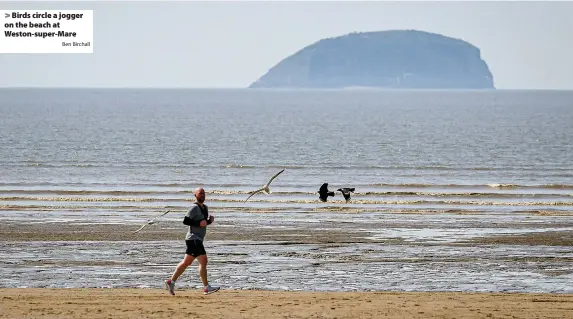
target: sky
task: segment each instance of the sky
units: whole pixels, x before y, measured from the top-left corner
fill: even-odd
[[[418,2],[408,1],[317,1],[236,1],[136,1],[16,2],[0,1],[0,10],[41,10],[94,9],[94,29],[93,54],[0,54],[0,87],[29,86],[55,87],[170,87],[215,88],[242,88],[247,87],[283,59],[323,38],[342,35],[353,32],[411,29],[437,33],[469,42],[479,48],[494,77],[494,83],[497,89],[573,89],[573,2],[523,1],[458,1],[422,1]]]

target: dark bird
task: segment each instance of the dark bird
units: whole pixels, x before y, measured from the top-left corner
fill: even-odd
[[[354,192],[355,190],[355,188],[339,188],[337,191],[341,192],[343,195],[347,203],[348,202],[349,202],[351,198],[351,192]]]
[[[269,187],[272,181],[286,169],[282,169],[282,170],[278,172],[278,173],[271,177],[269,181],[259,189],[256,190],[250,193],[250,194],[245,201],[245,202],[251,197],[256,194],[260,192],[264,192],[266,194],[271,194]]]
[[[320,188],[318,192],[319,193],[319,197],[322,202],[326,202],[328,198],[328,196],[332,196],[333,197],[335,196],[335,192],[331,191],[328,191],[328,183],[324,183]]]

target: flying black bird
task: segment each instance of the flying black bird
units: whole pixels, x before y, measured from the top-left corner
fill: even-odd
[[[278,173],[271,177],[269,181],[259,189],[256,190],[250,193],[250,194],[245,201],[245,202],[251,197],[257,193],[262,192],[267,193],[265,194],[270,194],[271,192],[269,188],[270,185],[273,180],[285,170],[285,169],[280,170]]]
[[[167,211],[158,216],[157,217],[150,220],[146,223],[141,226],[140,228],[133,232],[133,233],[137,233],[142,230],[142,229],[148,225],[151,225],[156,223],[155,219],[156,220],[159,217],[163,216],[171,211],[168,210]]]
[[[348,202],[349,202],[351,198],[351,192],[354,192],[355,190],[355,188],[340,188],[336,191],[340,191],[343,195],[347,203]]]
[[[328,198],[328,196],[332,196],[333,197],[335,196],[335,192],[331,191],[328,191],[328,183],[324,183],[320,188],[318,192],[319,193],[319,197],[322,202],[326,202]]]

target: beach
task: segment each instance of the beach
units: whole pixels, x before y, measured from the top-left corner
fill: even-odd
[[[222,291],[206,296],[201,293],[194,263],[180,279],[174,297],[160,286],[179,260],[183,244],[181,222],[174,216],[137,234],[132,234],[137,225],[62,222],[28,223],[6,220],[0,227],[0,251],[5,287],[0,288],[0,318],[183,318],[198,317],[221,318],[544,318],[573,318],[573,293],[566,293],[571,259],[568,249],[573,243],[571,231],[542,231],[547,214],[525,214],[525,221],[536,221],[539,232],[461,238],[462,230],[454,242],[411,241],[395,238],[375,239],[367,232],[351,232],[356,223],[348,223],[346,216],[354,216],[353,211],[339,212],[340,220],[325,213],[319,229],[315,224],[297,221],[277,223],[275,213],[255,213],[258,227],[253,227],[250,222],[216,210],[220,225],[211,227],[206,244],[210,253],[210,276],[216,285],[222,284]],[[472,214],[451,214],[448,219],[438,212],[421,214],[404,214],[393,221],[388,217],[359,225],[361,229],[382,229],[401,226],[406,218],[415,218],[415,227],[409,223],[406,233],[415,234],[416,230],[432,228],[433,220],[460,219],[478,228],[489,221],[475,221]],[[496,229],[519,228],[520,221],[514,218],[502,225],[488,226]],[[530,293],[537,289],[557,290],[561,293]],[[551,226],[571,226],[568,220],[558,225],[550,218]],[[293,236],[293,230],[284,226],[295,227],[295,234],[311,233],[312,236]],[[269,291],[256,287],[270,286]],[[354,235],[341,237],[340,232]],[[526,254],[520,247],[528,247]],[[74,219],[60,214],[66,220]]]
[[[482,214],[431,212],[412,214],[382,213],[360,213],[360,218],[350,209],[333,212],[309,212],[300,214],[273,212],[230,213],[216,207],[210,209],[216,216],[215,223],[209,227],[205,243],[209,256],[209,274],[211,281],[227,290],[263,290],[337,292],[412,292],[573,293],[570,287],[573,234],[570,230],[573,226],[567,216],[519,214],[504,218]],[[1,288],[130,288],[159,289],[183,256],[186,227],[180,222],[181,210],[167,215],[161,221],[134,234],[139,225],[136,221],[125,222],[105,212],[93,213],[86,219],[84,212],[20,212],[4,219],[0,226],[0,269],[3,275]],[[196,265],[192,265],[177,284],[180,289],[197,289],[200,283],[196,271]]]
[[[571,318],[573,314],[573,293],[531,293],[408,291],[312,291],[312,285],[299,291],[224,288],[215,294],[203,295],[197,284],[196,265],[192,265],[181,279],[174,297],[160,287],[160,280],[147,277],[145,273],[128,277],[123,272],[121,282],[111,288],[73,288],[87,283],[105,284],[114,281],[113,270],[125,267],[136,269],[135,261],[125,264],[120,259],[106,260],[100,257],[88,260],[77,260],[83,248],[101,243],[103,249],[108,249],[118,242],[132,243],[128,226],[99,225],[73,226],[54,224],[38,225],[5,224],[0,227],[0,232],[5,239],[2,243],[3,251],[17,246],[19,252],[30,246],[47,251],[48,258],[24,258],[4,259],[3,264],[9,267],[10,262],[20,269],[15,275],[18,285],[37,286],[66,286],[71,288],[0,288],[0,318],[84,318],[183,318],[198,317],[221,318],[525,318]],[[571,234],[557,232],[553,237],[536,235],[509,238],[501,237],[494,241],[491,237],[483,242],[497,244],[513,241],[528,245],[571,245]],[[290,246],[301,255],[300,247],[311,244],[334,248],[346,245],[355,246],[362,242],[368,242],[368,238],[355,238],[352,243],[345,243],[333,232],[317,231],[314,237]],[[138,241],[161,244],[163,249],[154,249],[155,258],[165,257],[165,239],[178,239],[178,232],[157,226],[139,234]],[[373,256],[346,255],[337,263],[324,256],[315,258],[314,263],[334,263],[337,268],[346,268],[355,263],[360,263]],[[237,240],[246,239],[233,237],[234,232],[219,227],[209,234],[214,241],[220,240],[228,245]],[[243,233],[262,243],[268,234],[277,239],[288,236],[288,232],[274,231],[248,233],[244,228]],[[220,254],[212,254],[212,276],[218,279],[224,269]],[[87,267],[99,267],[99,275],[82,279],[81,270]],[[141,283],[151,280],[151,288],[122,288],[131,284],[131,280]],[[281,252],[276,248],[271,248],[275,254],[284,254],[296,260],[296,252]],[[249,274],[249,267],[257,264],[248,260],[242,265],[243,273]],[[165,277],[175,264],[178,254],[164,272]],[[359,282],[366,271],[357,274],[350,281]],[[541,262],[531,255],[522,259],[527,262]],[[79,243],[70,250],[76,252],[67,252],[66,244]],[[57,251],[50,253],[50,244],[57,245]],[[110,269],[107,277],[101,277],[105,268]],[[135,259],[124,252],[124,259]],[[337,288],[337,283],[331,283],[328,287]],[[57,254],[68,256],[59,260]],[[307,272],[317,266],[308,266]],[[430,282],[430,276],[421,281]],[[274,278],[269,273],[263,277]],[[508,262],[518,263],[519,259]]]
[[[0,318],[177,318],[181,317],[264,318],[572,318],[573,168],[570,92],[435,92],[337,91],[121,90],[4,90],[2,125],[10,134],[0,141],[0,274]],[[210,213],[216,221],[208,227],[205,247],[209,255],[209,282],[222,290],[204,297],[195,263],[177,280],[176,296],[170,296],[162,287],[184,255],[186,227],[181,220],[193,202],[192,189],[204,186]],[[259,193],[247,200],[249,194],[284,169],[271,185],[272,194]],[[336,195],[323,203],[316,192],[324,182]],[[356,188],[348,203],[337,189]],[[135,233],[152,218],[156,222]]]
[[[198,290],[177,291],[176,296],[171,296],[165,290],[153,289],[0,289],[0,318],[190,318],[197,317],[220,318],[526,318],[571,318],[573,314],[573,294],[522,294],[476,293],[376,292],[366,293],[344,292],[289,292],[267,291],[222,291],[205,296]]]

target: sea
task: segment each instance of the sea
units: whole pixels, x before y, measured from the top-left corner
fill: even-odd
[[[325,90],[255,89],[38,89],[0,89],[0,223],[128,224],[136,228],[166,209],[179,211],[179,215],[165,215],[165,222],[177,224],[192,201],[193,188],[205,187],[208,205],[222,227],[280,228],[302,237],[331,225],[344,225],[340,236],[366,231],[374,242],[333,245],[299,244],[284,245],[280,240],[208,241],[210,281],[225,288],[336,291],[495,291],[573,293],[572,246],[516,244],[454,245],[459,239],[573,230],[573,91],[522,90],[396,90],[356,89]],[[0,287],[160,287],[182,257],[183,241],[139,241],[135,236],[133,241],[93,241],[86,247],[86,242],[0,240]],[[339,191],[326,202],[319,201],[317,191],[324,182],[332,192],[345,186],[356,189],[347,203]],[[245,202],[247,196],[281,170],[285,170],[270,184],[271,194],[258,194]],[[180,287],[199,287],[194,265]],[[360,259],[344,258],[360,253]],[[361,227],[374,222],[378,227]]]

